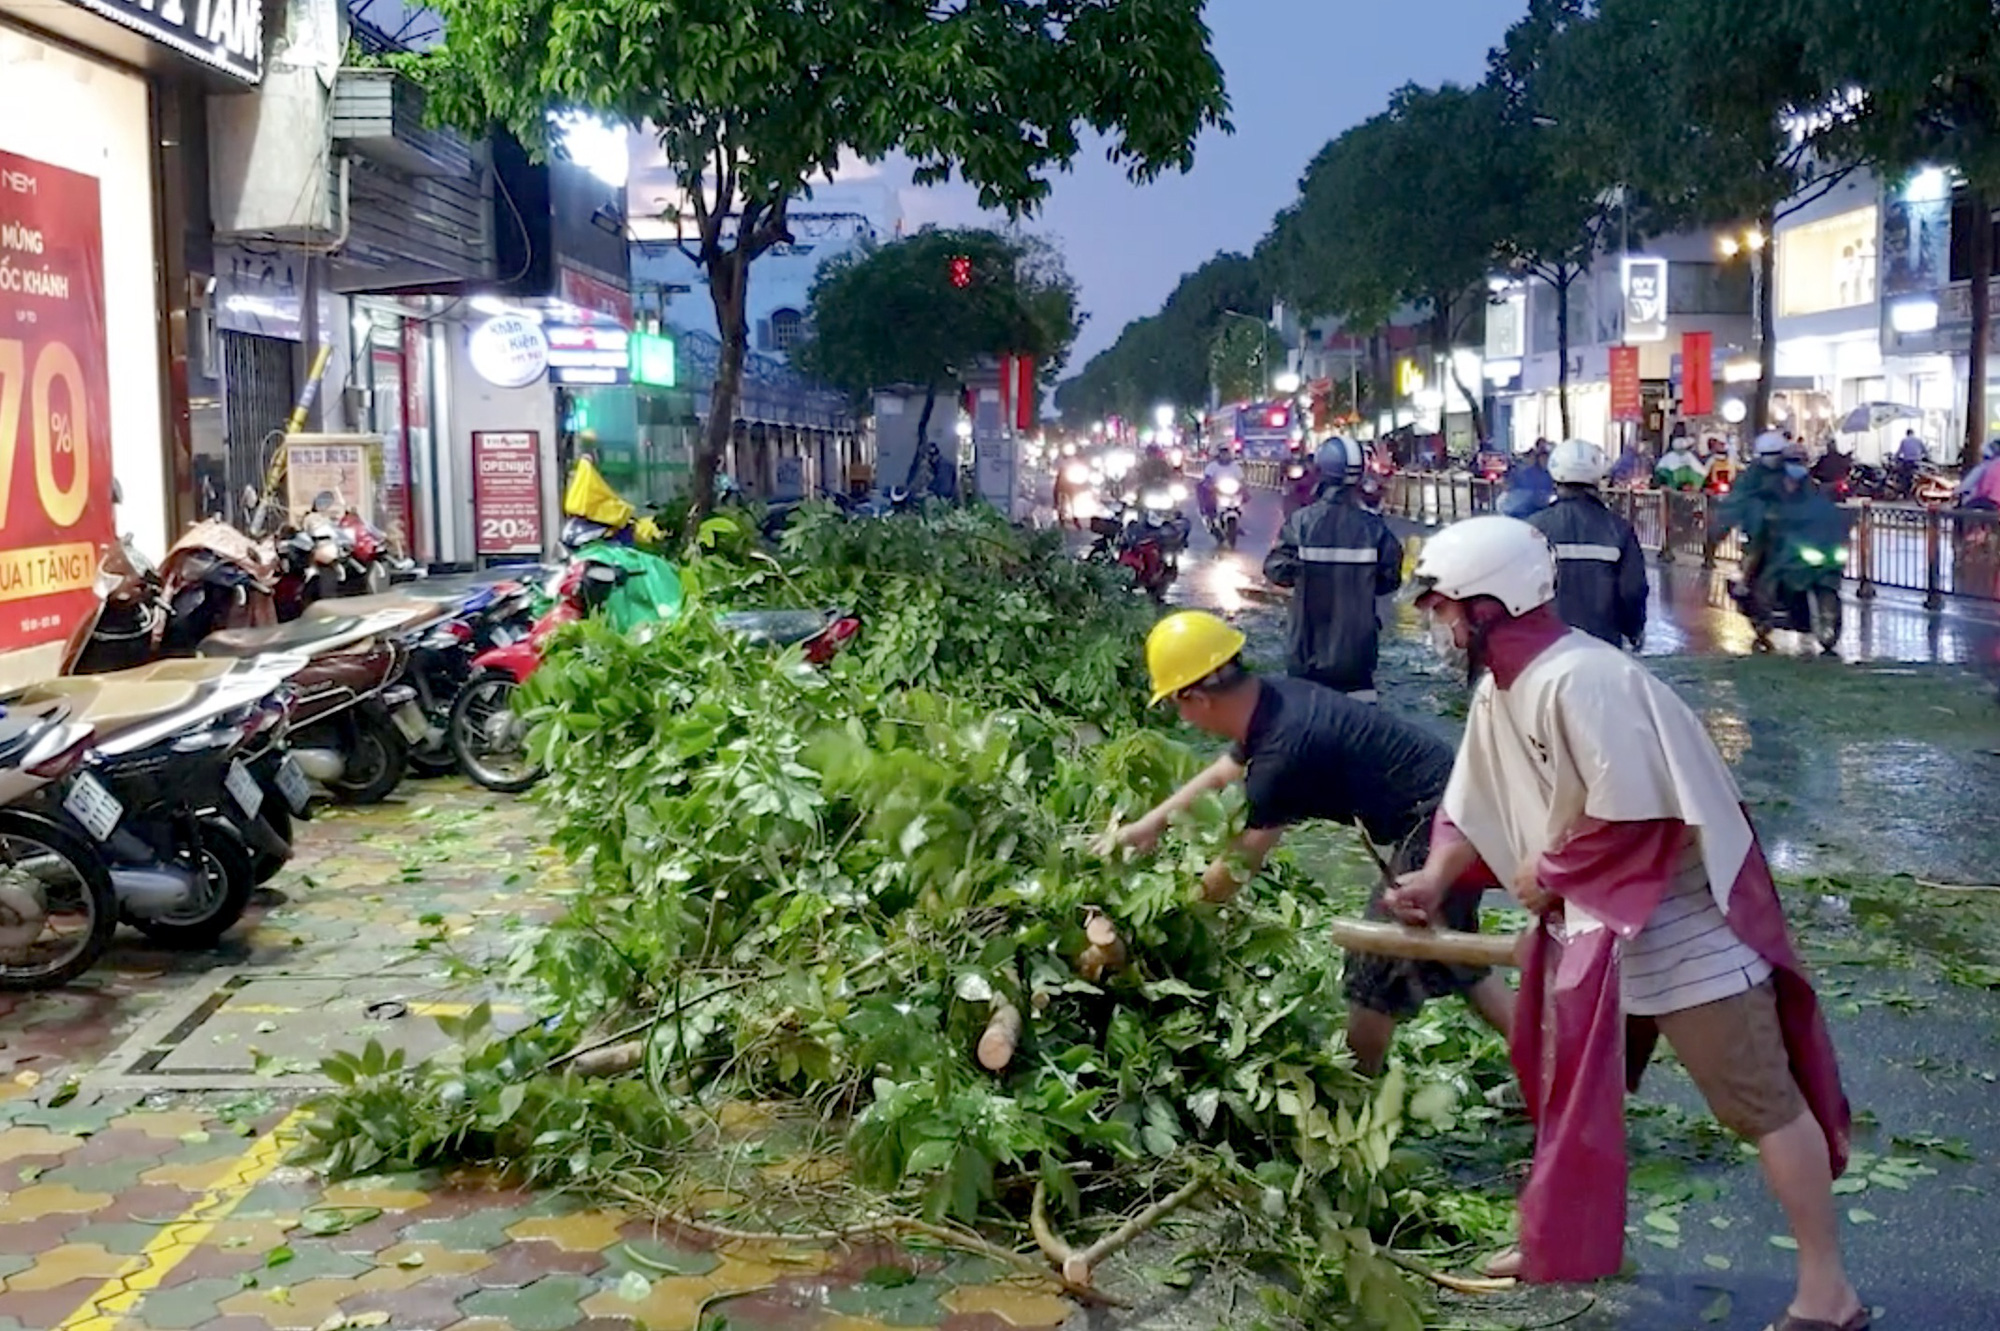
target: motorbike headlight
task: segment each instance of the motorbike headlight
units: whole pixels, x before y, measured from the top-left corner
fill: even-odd
[[[1127,505],[1135,505],[1138,501],[1138,496],[1136,492],[1132,491],[1128,491],[1122,495],[1122,502]]]
[[[1078,463],[1072,463],[1065,469],[1064,476],[1066,481],[1071,484],[1080,485],[1088,483],[1090,476],[1090,470],[1085,466]]]
[[[1826,559],[1825,553],[1815,548],[1803,547],[1799,551],[1801,559],[1807,564],[1816,567],[1822,565]]]
[[[1173,502],[1178,503],[1186,501],[1188,493],[1186,486],[1176,482],[1170,487],[1168,492]]]
[[[1217,483],[1217,490],[1219,494],[1232,496],[1240,493],[1241,485],[1234,477],[1221,477]]]
[[[1843,547],[1837,547],[1833,553],[1834,562],[1844,565],[1848,562],[1850,555],[1849,549]]]
[[[1143,495],[1142,506],[1149,511],[1158,512],[1163,512],[1171,509],[1175,502],[1170,492],[1159,490],[1149,490]]]

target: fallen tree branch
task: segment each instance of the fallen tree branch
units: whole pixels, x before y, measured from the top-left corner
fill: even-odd
[[[1333,943],[1347,951],[1400,958],[1474,966],[1509,967],[1516,965],[1515,951],[1519,939],[1514,934],[1477,934],[1441,929],[1423,929],[1387,922],[1341,919],[1332,923],[1331,934]]]
[[[1030,1225],[1041,1251],[1060,1271],[1065,1285],[1089,1288],[1096,1268],[1193,1199],[1208,1187],[1209,1179],[1198,1176],[1162,1200],[1153,1204],[1081,1252],[1072,1249],[1050,1225],[1046,1212],[1046,1189],[1041,1180],[1037,1181],[1030,1211]]]
[[[1519,1282],[1513,1278],[1461,1277],[1438,1271],[1413,1257],[1392,1248],[1377,1249],[1395,1265],[1440,1287],[1463,1295],[1487,1295],[1512,1291]]]
[[[2000,892],[2000,885],[1988,884],[1953,884],[1918,878],[1914,880],[1919,886],[1933,890],[1951,892]]]
[[[758,982],[763,976],[750,975],[715,986],[692,998],[673,1004],[630,1026],[599,1039],[584,1043],[569,1051],[551,1058],[540,1070],[545,1073],[597,1052],[616,1053],[625,1058],[629,1049],[629,1061],[620,1066],[606,1066],[601,1070],[583,1072],[587,1077],[616,1075],[636,1067],[643,1057],[643,1041],[631,1038],[646,1033],[663,1021],[697,1004]]]

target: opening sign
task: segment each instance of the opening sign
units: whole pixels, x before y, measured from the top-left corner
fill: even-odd
[[[534,431],[485,431],[472,434],[475,529],[475,550],[478,555],[539,555],[543,549],[539,432]]]

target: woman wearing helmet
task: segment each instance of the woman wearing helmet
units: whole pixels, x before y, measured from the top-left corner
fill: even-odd
[[[1376,700],[1374,676],[1379,654],[1379,626],[1375,598],[1395,592],[1401,583],[1402,545],[1381,515],[1367,511],[1357,501],[1355,489],[1365,469],[1366,456],[1358,443],[1335,436],[1321,446],[1315,458],[1321,487],[1313,502],[1288,517],[1263,569],[1268,580],[1278,586],[1290,588],[1288,670],[1293,677],[1310,679],[1366,702]]]
[[[1210,901],[1228,901],[1262,864],[1288,827],[1310,820],[1355,825],[1401,867],[1414,867],[1427,859],[1432,821],[1452,766],[1451,750],[1433,734],[1386,709],[1359,704],[1307,680],[1258,678],[1241,664],[1245,636],[1214,615],[1189,610],[1168,616],[1155,626],[1145,647],[1155,704],[1172,699],[1184,722],[1232,745],[1229,751],[1158,807],[1104,837],[1099,849],[1151,852],[1173,818],[1205,795],[1241,780],[1246,792],[1247,829],[1203,877],[1203,895]],[[1513,999],[1505,983],[1485,969],[1352,953],[1342,983],[1349,1007],[1346,1041],[1364,1073],[1381,1069],[1399,1021],[1414,1016],[1429,999],[1459,992],[1503,1036],[1508,1031]],[[1467,932],[1478,930],[1479,886],[1475,884],[1443,909],[1450,927]],[[1374,919],[1390,918],[1380,889],[1368,912]]]
[[[1987,442],[1982,451],[1982,461],[1963,476],[1958,493],[1958,504],[1965,508],[1992,510],[2000,507],[2000,437]]]
[[[1791,1331],[1860,1331],[1869,1316],[1843,1271],[1831,1181],[1845,1168],[1852,1121],[1817,998],[1794,953],[1774,884],[1729,770],[1693,711],[1634,658],[1565,626],[1554,610],[1555,561],[1543,537],[1525,522],[1485,516],[1454,524],[1427,543],[1414,572],[1419,607],[1432,617],[1436,638],[1466,655],[1478,681],[1429,860],[1388,896],[1406,922],[1426,923],[1474,863],[1485,863],[1541,921],[1528,936],[1511,1054],[1537,1132],[1533,1164],[1520,1201],[1520,1245],[1488,1268],[1539,1282],[1598,1280],[1622,1267],[1627,1177],[1621,1116],[1629,1069],[1642,1068],[1655,1034],[1668,1040],[1719,1120],[1758,1147],[1769,1183],[1787,1213],[1800,1258],[1794,1299],[1776,1325]]]
[[[1555,503],[1526,518],[1553,546],[1557,563],[1556,606],[1565,623],[1620,648],[1629,644],[1636,650],[1643,641],[1648,595],[1644,555],[1632,523],[1606,506],[1599,489],[1609,467],[1603,448],[1587,440],[1570,439],[1557,446],[1550,455],[1549,472],[1558,489]]]

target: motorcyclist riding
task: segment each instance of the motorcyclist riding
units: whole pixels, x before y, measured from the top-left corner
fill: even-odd
[[[1766,431],[1753,441],[1753,465],[1744,472],[1718,510],[1722,527],[1741,529],[1744,538],[1741,581],[1746,609],[1753,619],[1766,618],[1774,604],[1775,557],[1782,547],[1787,516],[1797,516],[1793,502],[1802,492],[1813,492],[1802,447],[1791,443],[1776,431]]]
[[[1557,446],[1551,453],[1548,470],[1557,488],[1556,503],[1530,515],[1527,521],[1543,533],[1554,549],[1557,563],[1556,606],[1565,623],[1615,646],[1639,646],[1643,640],[1648,594],[1644,555],[1632,523],[1606,506],[1598,489],[1610,468],[1602,447],[1582,439],[1570,439]]]
[[[1963,508],[1992,509],[2000,508],[2000,437],[1988,442],[1982,449],[1982,461],[1963,476],[1957,496],[1957,503]]]
[[[1518,459],[1507,475],[1504,492],[1497,506],[1501,515],[1524,518],[1546,506],[1554,500],[1554,482],[1546,467],[1551,448],[1547,439],[1537,439],[1530,453]]]
[[[1315,461],[1322,480],[1316,500],[1287,519],[1263,569],[1268,580],[1291,589],[1288,670],[1292,676],[1316,681],[1363,701],[1375,701],[1374,673],[1379,653],[1378,597],[1395,592],[1401,583],[1402,545],[1383,518],[1360,507],[1354,491],[1365,469],[1365,456],[1358,443],[1334,436],[1321,445]]]
[[[1204,470],[1197,487],[1197,495],[1200,512],[1204,520],[1211,519],[1215,513],[1216,485],[1225,477],[1233,479],[1240,489],[1245,481],[1243,467],[1235,460],[1232,450],[1226,445],[1218,447]]]
[[[1176,479],[1176,474],[1162,447],[1156,443],[1147,446],[1134,471],[1132,483],[1135,488],[1142,490],[1153,486],[1166,487]]]

